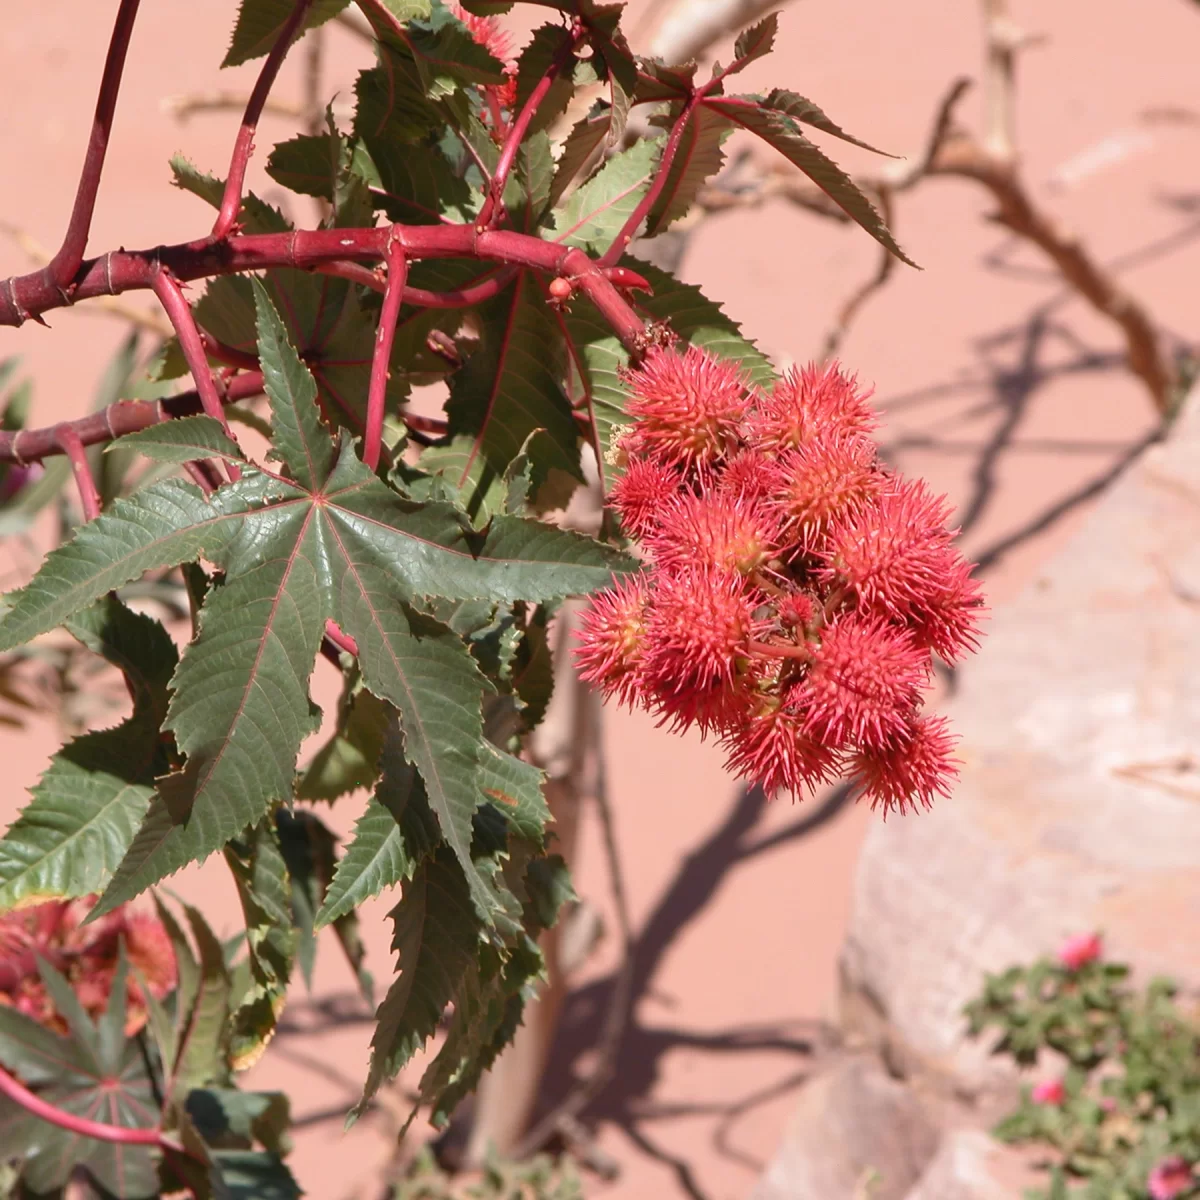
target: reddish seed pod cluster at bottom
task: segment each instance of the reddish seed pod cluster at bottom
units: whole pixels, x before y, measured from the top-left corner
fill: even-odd
[[[652,349],[639,368],[624,373],[631,419],[615,448],[623,473],[608,496],[625,529],[645,550],[646,568],[594,597],[581,625],[577,656],[582,675],[610,698],[649,709],[678,730],[693,726],[720,739],[731,771],[766,788],[800,794],[847,775],[885,812],[929,805],[955,776],[954,743],[945,719],[921,712],[935,653],[950,664],[976,647],[983,601],[970,567],[954,545],[948,503],[919,480],[904,478],[880,462],[872,435],[876,416],[854,380],[833,364],[790,371],[768,393],[750,386],[734,364],[692,347]]]

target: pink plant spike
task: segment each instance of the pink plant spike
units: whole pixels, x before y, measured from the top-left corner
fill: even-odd
[[[1147,1180],[1147,1189],[1152,1200],[1173,1200],[1187,1191],[1193,1186],[1195,1179],[1191,1165],[1180,1156],[1174,1155],[1161,1160],[1151,1171]]]
[[[1031,1100],[1036,1104],[1056,1107],[1061,1105],[1065,1098],[1065,1088],[1062,1079],[1056,1078],[1041,1081],[1032,1088]]]
[[[1094,932],[1071,935],[1063,944],[1058,953],[1059,962],[1070,971],[1074,972],[1091,962],[1099,959],[1103,951],[1102,937]]]

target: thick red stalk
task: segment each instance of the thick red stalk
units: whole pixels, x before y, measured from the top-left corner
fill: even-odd
[[[305,19],[313,0],[295,0],[293,8],[263,66],[247,104],[236,139],[219,211],[211,234],[214,239],[222,239],[234,229],[241,208],[243,187],[249,159],[253,151],[253,141],[259,119],[283,61]]]
[[[173,418],[203,411],[198,392],[188,392],[165,400],[145,401],[119,401],[100,411],[61,425],[12,432],[0,431],[0,462],[13,462],[24,465],[63,453],[60,437],[63,428],[68,426],[84,446],[99,444]],[[225,402],[230,403],[260,394],[264,387],[260,372],[248,372],[231,379],[225,389]]]
[[[624,224],[607,251],[598,260],[600,267],[611,268],[624,253],[639,227],[650,212],[665,187],[674,157],[678,150],[684,130],[701,98],[697,93],[687,103],[671,130],[653,183]]]
[[[42,272],[53,285],[68,292],[85,254],[97,194],[107,150],[125,61],[140,0],[121,0],[107,54],[90,137],[70,219],[60,248]]]
[[[79,493],[85,520],[93,520],[100,514],[101,506],[100,497],[83,444],[75,430],[65,423],[54,428],[58,443],[68,458]]]
[[[138,1145],[177,1151],[181,1148],[158,1128],[130,1128],[101,1123],[63,1110],[51,1104],[28,1089],[7,1071],[0,1069],[0,1092],[32,1115],[76,1135],[115,1144]]]
[[[505,230],[480,232],[473,224],[324,230],[233,236],[220,243],[205,240],[142,251],[113,251],[81,265],[74,294],[66,298],[36,272],[0,283],[0,325],[19,325],[24,316],[46,312],[89,297],[155,287],[155,277],[165,268],[175,282],[273,267],[314,269],[334,260],[384,258],[388,237],[397,237],[408,259],[472,258],[531,268],[567,278],[598,307],[627,349],[640,356],[643,324],[608,277],[606,270],[578,249],[563,246],[532,235]]]
[[[392,347],[403,298],[408,265],[399,238],[388,242],[386,257],[387,269],[387,282],[374,347],[368,389],[366,422],[363,449],[363,462],[372,471],[377,470],[381,452],[387,387]]]
[[[195,382],[204,412],[220,422],[226,433],[232,436],[206,355],[200,333],[180,285],[166,269],[160,269],[153,275],[151,284],[177,334],[183,355]],[[240,470],[234,462],[226,462],[226,470],[232,482],[240,478]]]
[[[499,269],[477,283],[461,289],[437,292],[406,285],[402,302],[416,307],[446,309],[453,309],[472,306],[492,298],[504,289],[516,274],[513,269]],[[334,261],[313,268],[319,273],[341,278],[382,293],[386,291],[386,281],[382,274],[357,263]]]
[[[584,35],[582,23],[576,22],[569,42],[564,42],[528,98],[507,132],[498,162],[492,178],[487,199],[478,219],[479,227],[493,225],[501,210],[503,194],[509,174],[531,123],[558,76],[571,60]]]

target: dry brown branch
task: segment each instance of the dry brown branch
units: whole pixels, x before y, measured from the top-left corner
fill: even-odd
[[[827,360],[835,356],[859,311],[869,298],[886,285],[894,270],[898,259],[885,247],[880,246],[877,251],[878,263],[876,270],[843,304],[832,327],[826,337],[822,350],[822,357]],[[893,206],[891,188],[883,187],[878,191],[879,209],[885,223],[890,229],[893,222]]]
[[[161,110],[172,116],[181,123],[200,113],[233,111],[240,114],[244,111],[248,98],[246,94],[225,90],[207,92],[187,93],[164,97],[160,102]],[[273,98],[267,101],[263,109],[264,113],[299,120],[307,114],[304,104]]]
[[[681,63],[700,58],[717,42],[752,24],[765,15],[782,7],[785,0],[681,0],[667,14],[651,43],[650,54],[670,64]]]
[[[1036,205],[1026,189],[1015,164],[996,159],[968,134],[958,132],[944,144],[930,167],[929,176],[949,176],[974,180],[988,189],[998,205],[993,220],[1039,247],[1054,263],[1065,282],[1098,311],[1113,320],[1120,328],[1125,341],[1128,368],[1144,383],[1161,415],[1169,414],[1175,390],[1175,374],[1153,322],[1143,305],[1119,285],[1115,277],[1092,255],[1077,236]]]
[[[93,299],[92,303],[79,311],[105,314],[122,320],[157,337],[165,339],[174,335],[170,325],[159,313],[146,310],[117,296],[101,296]],[[51,255],[41,244],[26,231],[6,221],[0,221],[0,233],[11,239],[36,266],[43,266],[50,261]]]

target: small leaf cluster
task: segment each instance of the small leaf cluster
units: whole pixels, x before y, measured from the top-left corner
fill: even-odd
[[[1026,1193],[1033,1200],[1170,1200],[1200,1195],[1200,1178],[1192,1169],[1200,1160],[1200,1024],[1169,979],[1154,978],[1141,988],[1132,985],[1128,966],[1096,958],[1075,967],[1048,958],[987,977],[982,993],[965,1007],[970,1035],[992,1037],[994,1051],[1029,1069],[1050,1059],[1063,1065],[1055,1076],[1034,1087],[1024,1087],[1020,1106],[993,1131],[1003,1141],[1045,1148],[1050,1179],[1049,1188]]]

